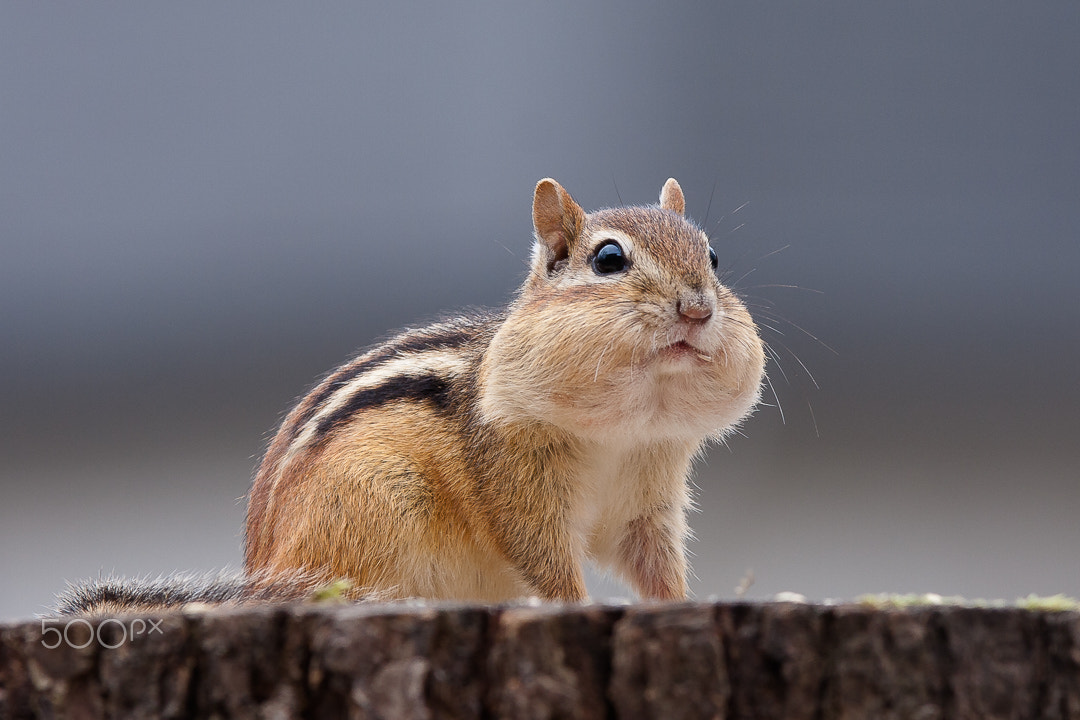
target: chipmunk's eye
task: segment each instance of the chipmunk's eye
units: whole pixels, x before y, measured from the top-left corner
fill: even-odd
[[[592,263],[592,267],[597,274],[608,274],[618,272],[624,270],[627,265],[627,260],[622,249],[618,243],[611,240],[602,243],[596,251]]]
[[[712,247],[709,247],[709,258],[711,266],[714,270],[718,268],[718,257],[715,251]]]

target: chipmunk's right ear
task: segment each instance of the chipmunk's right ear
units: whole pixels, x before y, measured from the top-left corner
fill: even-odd
[[[674,178],[669,178],[662,187],[660,195],[660,207],[664,209],[671,210],[682,216],[685,210],[685,202],[683,193],[679,184]]]
[[[533,211],[533,219],[539,253],[534,254],[534,263],[542,258],[547,272],[554,270],[557,264],[567,259],[573,246],[577,241],[583,229],[585,221],[585,213],[564,188],[551,178],[544,178],[538,182],[534,192]]]

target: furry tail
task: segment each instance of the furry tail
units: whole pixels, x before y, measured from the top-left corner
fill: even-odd
[[[214,605],[235,605],[243,603],[266,603],[285,602],[324,597],[354,599],[350,584],[345,581],[328,581],[324,575],[318,577],[301,573],[271,576],[251,576],[239,571],[222,571],[214,573],[184,573],[154,578],[126,578],[111,576],[71,583],[57,598],[55,611],[61,615],[90,614],[108,614],[143,611],[158,611],[196,603]]]

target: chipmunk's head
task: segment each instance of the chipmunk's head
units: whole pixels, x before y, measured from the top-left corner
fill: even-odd
[[[667,438],[693,440],[720,436],[746,416],[758,401],[765,355],[756,328],[743,303],[716,278],[717,256],[703,231],[684,217],[684,196],[678,183],[670,178],[662,188],[658,206],[605,209],[587,215],[557,182],[546,178],[537,184],[532,208],[536,238],[529,275],[492,347],[486,364],[482,412],[490,418],[546,420],[581,435]]]

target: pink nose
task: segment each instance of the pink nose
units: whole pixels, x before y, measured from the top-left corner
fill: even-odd
[[[692,300],[682,299],[677,300],[677,310],[681,318],[687,322],[698,323],[703,323],[710,319],[713,313],[713,308],[712,303],[702,298],[696,298]]]

